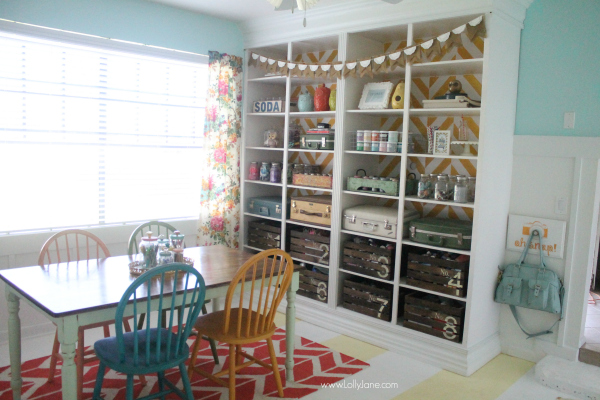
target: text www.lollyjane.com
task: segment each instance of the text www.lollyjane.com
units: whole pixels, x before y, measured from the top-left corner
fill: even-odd
[[[333,383],[321,384],[322,388],[331,388],[352,389],[356,390],[371,389],[385,389],[398,388],[398,383],[382,382],[368,382],[353,380],[351,381],[345,381]]]

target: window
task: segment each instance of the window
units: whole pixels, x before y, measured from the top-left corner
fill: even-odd
[[[91,37],[94,45],[82,45],[79,35],[59,33],[61,40],[0,30],[0,170],[3,176],[0,200],[0,233],[6,233],[64,227],[99,225],[146,220],[197,217],[199,212],[201,154],[207,74],[207,57],[157,49],[161,57],[150,55],[149,47]],[[137,52],[123,51],[123,47],[141,50]],[[64,40],[65,35],[79,41]]]

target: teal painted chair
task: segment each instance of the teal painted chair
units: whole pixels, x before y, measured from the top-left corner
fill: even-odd
[[[128,255],[132,256],[139,252],[138,244],[142,237],[145,237],[148,231],[152,232],[153,236],[157,237],[161,235],[168,239],[177,229],[168,223],[156,220],[152,220],[141,224],[133,231],[129,239],[128,246]],[[215,363],[219,365],[219,360],[215,341],[211,339],[203,338],[209,342]],[[138,329],[142,329],[145,317],[142,313],[138,326]],[[207,314],[206,304],[208,304],[211,300],[207,300],[203,306],[202,311],[203,316]],[[166,317],[163,315],[163,321],[166,321]],[[195,334],[194,330],[191,334]]]
[[[205,282],[199,272],[187,264],[175,263],[154,268],[139,276],[129,287],[123,295],[116,310],[116,336],[99,340],[94,345],[94,350],[100,362],[93,396],[93,400],[102,400],[100,394],[106,367],[127,375],[126,399],[133,400],[133,375],[157,373],[159,392],[143,397],[143,399],[163,398],[166,394],[174,392],[184,399],[193,400],[193,396],[185,365],[190,350],[186,341],[190,335],[193,325],[200,313],[205,297]],[[146,314],[148,321],[144,330],[136,330],[124,334],[121,322],[124,318],[126,308],[132,313],[135,323],[142,312]],[[164,371],[175,367],[179,368],[185,393],[166,379]],[[151,313],[150,299],[158,300],[158,308],[170,310],[167,328],[150,328],[162,325],[163,312]],[[179,291],[177,296],[164,295],[164,288],[172,286],[173,282],[179,282],[178,286],[188,289]],[[189,310],[185,319],[183,313],[177,313],[177,319],[174,312],[176,307],[180,307],[189,302]],[[151,321],[153,314],[158,321]],[[179,327],[175,333],[174,327]]]

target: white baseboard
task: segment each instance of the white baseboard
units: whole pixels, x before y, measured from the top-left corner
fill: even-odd
[[[445,343],[437,338],[431,337],[407,330],[399,331],[396,327],[373,320],[372,324],[366,323],[364,318],[359,314],[341,309],[337,310],[332,310],[324,306],[319,307],[313,302],[297,297],[296,306],[296,317],[302,320],[333,331],[418,360],[467,377],[501,353],[499,334],[494,334],[474,347],[467,349],[450,342]],[[286,305],[284,301],[278,309],[284,313]]]

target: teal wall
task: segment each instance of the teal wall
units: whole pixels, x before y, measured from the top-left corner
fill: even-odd
[[[528,9],[521,40],[521,46],[516,124],[515,134],[520,135],[578,136],[600,137],[600,0],[535,0]],[[575,111],[575,130],[563,129],[564,115],[567,111]]]
[[[209,49],[243,57],[243,37],[235,23],[143,0],[0,0],[0,18],[31,24],[141,43],[208,55]]]

